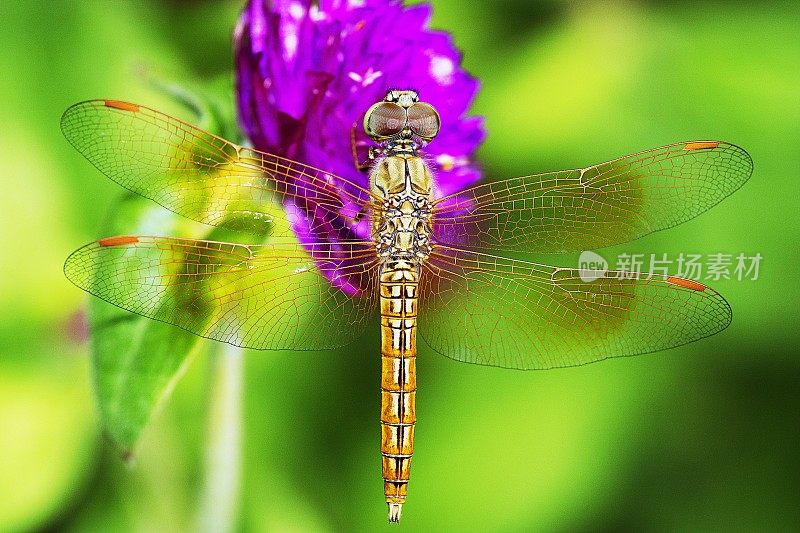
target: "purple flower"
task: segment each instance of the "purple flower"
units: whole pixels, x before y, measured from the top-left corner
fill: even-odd
[[[273,0],[251,0],[242,13],[235,34],[238,109],[241,125],[255,148],[316,166],[368,189],[368,172],[357,169],[352,157],[351,134],[354,125],[361,160],[365,160],[366,146],[371,144],[360,125],[364,113],[374,103],[382,100],[389,89],[417,89],[421,100],[433,105],[442,117],[441,133],[424,151],[435,173],[437,198],[448,195],[472,185],[481,178],[479,169],[471,163],[472,155],[484,137],[483,118],[465,115],[479,84],[460,67],[460,56],[447,33],[426,29],[432,8],[425,4],[407,8],[393,0]],[[301,242],[335,242],[347,239],[370,238],[370,221],[347,227],[350,235],[342,235],[342,221],[325,221],[308,201],[301,206],[294,202],[285,208],[303,214],[293,226]],[[349,283],[332,281],[350,294],[356,290]]]

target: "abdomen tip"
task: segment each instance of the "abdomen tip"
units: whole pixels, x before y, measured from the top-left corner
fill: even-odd
[[[400,521],[401,514],[402,508],[402,503],[388,503],[389,512],[388,517],[390,523],[396,523]]]

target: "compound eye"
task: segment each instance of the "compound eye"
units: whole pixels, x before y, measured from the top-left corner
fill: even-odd
[[[440,126],[440,119],[438,114],[434,108],[428,104],[418,102],[408,108],[408,120],[410,128],[413,133],[424,139],[429,140],[433,139],[438,133]]]
[[[391,137],[400,133],[405,126],[406,118],[406,112],[404,108],[396,103],[388,102],[381,102],[372,106],[366,115],[365,124],[365,131],[370,137],[385,138]]]

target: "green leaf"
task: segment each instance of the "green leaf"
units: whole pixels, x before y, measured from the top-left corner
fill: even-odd
[[[243,137],[237,123],[233,91],[233,79],[232,74],[221,76],[189,90],[182,85],[151,78],[150,83],[154,89],[167,95],[179,102],[192,112],[197,118],[196,126],[236,143],[241,143]]]
[[[168,396],[189,356],[198,345],[200,338],[188,332],[167,324],[140,317],[99,300],[93,300],[90,308],[92,329],[92,345],[95,387],[101,417],[105,432],[126,458],[131,456],[135,445],[143,429],[161,404]]]
[[[190,355],[199,345],[200,338],[184,330],[131,313],[93,297],[89,309],[93,374],[96,398],[104,431],[125,458],[130,456],[141,433],[159,406],[168,396]],[[145,199],[127,193],[114,207],[105,228],[104,235],[139,233],[185,233],[179,228],[180,218]]]
[[[143,430],[162,404],[166,401],[192,355],[205,345],[216,348],[217,343],[206,341],[182,329],[128,312],[96,298],[92,298],[89,309],[92,338],[92,364],[96,398],[104,431],[125,458],[130,458]],[[263,241],[269,229],[266,223],[262,235],[239,234],[194,223],[168,211],[150,201],[127,192],[113,208],[102,232],[102,236],[138,234],[222,239],[254,242]],[[212,133],[226,135],[237,141],[240,135],[235,122],[230,89],[230,78],[225,78],[194,93],[175,85],[155,83],[161,90],[170,94],[195,113],[198,124]]]

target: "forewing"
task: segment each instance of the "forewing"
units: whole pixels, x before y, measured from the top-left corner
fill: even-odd
[[[312,244],[308,250],[299,244],[248,245],[173,238],[124,236],[102,239],[77,250],[67,260],[64,273],[77,286],[123,309],[178,326],[199,335],[239,346],[260,349],[325,349],[347,344],[360,336],[375,309],[377,291],[375,287],[377,260],[373,247],[367,243]]]
[[[152,200],[181,215],[200,222],[240,230],[263,232],[265,226],[278,217],[286,217],[279,203],[286,199],[302,209],[290,212],[290,216],[307,216],[310,209],[318,216],[308,216],[312,224],[323,219],[327,230],[346,231],[348,222],[359,213],[372,208],[371,193],[357,185],[321,170],[273,155],[242,147],[167,115],[143,106],[112,100],[94,100],[73,105],[62,115],[61,128],[68,141],[96,167],[107,176],[124,187]],[[272,237],[290,236],[293,220],[272,225]]]
[[[582,169],[527,176],[478,185],[458,194],[438,200],[433,211],[434,234],[438,242],[455,246],[526,253],[546,253],[587,250],[626,242],[682,223],[709,209],[742,186],[752,174],[752,160],[745,150],[732,144],[716,141],[693,141],[661,147]]]
[[[585,282],[578,270],[561,268],[441,247],[436,248],[425,264],[421,278],[419,328],[420,335],[433,349],[451,358],[472,363],[518,369],[539,369],[580,365],[608,358],[640,354],[678,346],[712,335],[724,329],[731,322],[731,311],[726,301],[715,291],[699,283],[677,277],[636,275],[620,272],[583,272]]]

